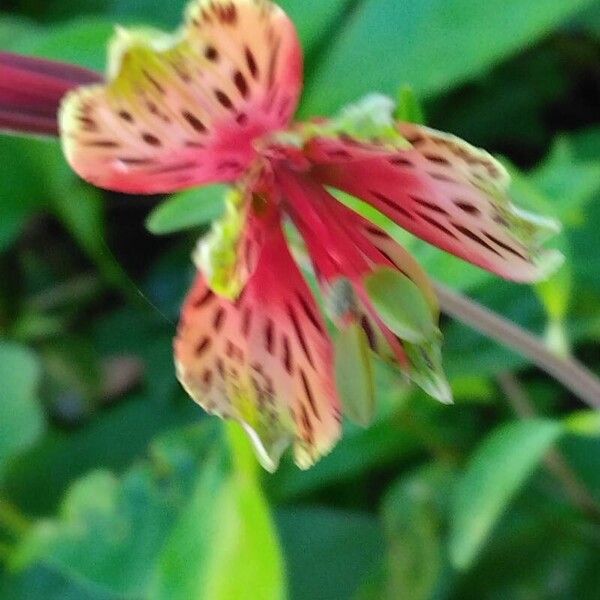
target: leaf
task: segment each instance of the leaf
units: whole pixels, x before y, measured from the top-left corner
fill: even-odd
[[[290,600],[344,600],[349,598],[378,565],[384,543],[383,536],[377,520],[373,516],[359,512],[321,508],[306,508],[280,509],[277,514],[277,523],[287,563],[290,582]]]
[[[398,95],[398,105],[394,116],[397,120],[407,122],[418,124],[425,124],[426,121],[423,109],[411,86],[405,85],[401,89]]]
[[[411,598],[411,600],[427,600],[433,597],[441,574],[443,557],[442,546],[442,527],[441,500],[447,497],[452,481],[452,473],[440,466],[428,466],[400,479],[386,494],[382,507],[382,516],[388,541],[387,564],[388,577],[386,598]]]
[[[47,144],[39,140],[27,140],[5,136],[0,138],[0,163],[9,167],[4,169],[0,182],[0,252],[5,251],[16,239],[29,219],[43,206],[48,194],[41,183],[36,166],[38,161],[43,161],[47,153]],[[19,156],[20,160],[14,160],[14,156]]]
[[[310,61],[313,52],[318,52],[320,43],[327,38],[329,33],[340,21],[344,12],[352,5],[353,0],[329,0],[325,2],[321,0],[304,0],[300,2],[296,0],[278,0],[277,4],[286,11],[294,23],[299,33],[304,51]]]
[[[417,344],[425,342],[433,338],[436,333],[436,328],[430,308],[425,298],[419,289],[409,278],[393,269],[385,267],[376,270],[365,278],[365,284],[369,297],[384,323],[397,335],[402,339]]]
[[[13,567],[21,569],[40,564],[50,566],[67,577],[74,577],[105,591],[126,595],[141,596],[149,590],[160,552],[181,509],[190,496],[198,466],[215,443],[211,429],[205,426],[177,432],[155,443],[152,449],[152,461],[132,468],[120,479],[107,471],[97,471],[86,476],[69,489],[57,518],[36,522],[20,541],[12,558]]]
[[[44,429],[44,418],[40,402],[37,394],[40,381],[40,366],[35,355],[25,348],[11,343],[0,341],[0,380],[1,384],[0,399],[0,478],[10,459],[32,446],[40,437]]]
[[[219,456],[214,456],[206,463],[189,504],[179,519],[162,554],[156,577],[156,583],[150,595],[153,600],[186,600],[193,598],[200,600],[227,600],[246,597],[251,589],[252,597],[262,600],[282,600],[285,595],[284,575],[281,554],[267,504],[260,488],[252,449],[239,425],[231,423],[228,427],[234,464],[230,469],[221,461]]]
[[[360,324],[353,323],[339,331],[335,339],[335,371],[338,392],[343,405],[345,415],[356,423],[365,427],[371,423],[375,412],[375,393],[373,368],[367,336]]]
[[[496,523],[512,499],[535,469],[544,455],[565,430],[560,423],[544,420],[529,420],[503,426],[495,430],[476,450],[457,485],[453,500],[450,537],[450,558],[455,567],[462,570],[467,569],[474,561]]]
[[[35,35],[21,36],[12,44],[11,51],[68,62],[99,71],[104,71],[107,41],[112,36],[114,29],[114,23],[110,20],[104,20],[98,17],[90,17],[86,18],[80,18],[64,24],[55,24],[51,27],[45,28]]]
[[[153,210],[146,220],[146,227],[152,233],[158,235],[168,234],[209,224],[216,219],[222,216],[224,209],[224,199],[226,192],[226,186],[217,185],[209,186],[198,189],[191,189],[173,195]]]
[[[314,69],[307,83],[304,114],[330,114],[345,103],[353,101],[368,92],[376,91],[392,95],[400,84],[410,84],[419,97],[426,98],[450,89],[485,72],[497,63],[523,48],[529,46],[582,9],[592,5],[595,0],[574,0],[568,3],[546,0],[491,2],[475,3],[470,0],[425,0],[418,2],[399,2],[395,0],[366,0],[356,7]]]
[[[585,437],[596,437],[600,438],[600,411],[595,410],[574,412],[563,421],[570,434]]]
[[[12,600],[117,600],[116,596],[96,590],[69,579],[49,569],[41,568],[34,568],[19,574],[12,573],[3,577],[0,573],[0,597]]]

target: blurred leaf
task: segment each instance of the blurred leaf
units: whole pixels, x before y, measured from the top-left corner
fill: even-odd
[[[591,410],[593,411],[580,411],[570,414],[564,421],[564,423],[569,432],[576,435],[587,437],[600,437],[600,411]]]
[[[419,345],[435,336],[436,329],[433,319],[431,309],[422,293],[415,283],[406,276],[390,268],[384,267],[376,270],[365,279],[365,286],[370,299],[382,320],[392,331],[402,339]]]
[[[42,207],[47,199],[47,193],[40,178],[37,167],[38,161],[44,161],[48,151],[48,145],[41,140],[28,140],[6,136],[0,136],[0,164],[7,165],[3,170],[0,180],[0,252],[7,250],[21,232],[23,227],[29,218]],[[15,155],[20,157],[18,161],[14,160]]]
[[[475,559],[497,521],[525,481],[533,472],[544,455],[565,430],[558,422],[539,420],[529,420],[503,426],[497,429],[484,441],[471,458],[464,474],[458,483],[455,491],[452,511],[450,541],[450,556],[453,563],[459,569],[467,569]]]
[[[408,3],[391,0],[365,0],[354,10],[308,80],[305,109],[309,114],[330,114],[342,105],[369,92],[377,91],[393,95],[399,84],[410,84],[419,96],[427,97],[449,89],[484,72],[513,53],[532,43],[581,10],[593,4],[594,0],[574,0],[568,3],[558,3],[554,0],[534,0],[525,3],[518,0],[499,2],[474,3],[470,0],[430,0]],[[381,60],[382,56],[395,57],[395,61]]]
[[[183,18],[183,11],[186,4],[185,0],[176,0],[166,3],[162,0],[136,0],[134,3],[129,0],[109,0],[111,3],[111,12],[117,20],[126,19],[137,25],[156,25],[166,29],[173,29],[181,23]]]
[[[205,465],[190,502],[179,518],[160,560],[155,586],[150,597],[157,600],[187,600],[191,598],[211,600],[227,600],[245,597],[250,589],[253,598],[268,600],[282,600],[286,595],[281,554],[267,506],[258,482],[253,452],[245,434],[235,423],[228,425],[234,464],[233,469],[228,469],[215,455]]]
[[[360,324],[353,323],[348,326],[339,330],[335,338],[335,369],[337,388],[343,407],[344,414],[356,423],[365,427],[371,423],[375,412],[375,402],[374,375],[368,340],[365,332]]]
[[[455,579],[451,598],[458,600],[479,600],[490,597],[500,599],[541,599],[563,600],[594,598],[600,582],[597,566],[598,546],[593,533],[595,529],[591,522],[582,520],[576,509],[571,508],[561,501],[550,480],[540,476],[541,482],[533,482],[519,498],[503,520],[478,561],[468,572]]]
[[[227,187],[220,185],[208,186],[198,189],[191,189],[173,195],[153,210],[146,220],[146,226],[150,232],[157,235],[168,234],[209,224],[216,219],[222,216],[224,209],[224,200]]]
[[[398,97],[398,104],[394,116],[397,120],[402,121],[419,124],[425,124],[425,116],[421,104],[417,98],[412,87],[406,85],[401,88]]]
[[[0,13],[0,47],[4,50],[12,50],[13,45],[17,44],[20,39],[27,36],[34,36],[39,34],[40,28],[34,22],[27,19]]]
[[[52,206],[57,216],[82,248],[95,263],[108,282],[118,289],[134,303],[139,301],[138,289],[124,271],[106,243],[104,237],[106,233],[104,206],[101,193],[77,180],[73,179],[70,183],[65,182],[55,190],[52,200]]]
[[[0,397],[0,478],[10,459],[32,446],[42,434],[44,427],[44,420],[42,410],[38,396],[38,388],[40,381],[40,366],[35,355],[25,348],[17,345],[0,340],[0,380],[1,384]]]
[[[104,71],[107,43],[112,36],[115,24],[111,21],[96,17],[89,17],[62,24],[56,24],[39,31],[36,35],[21,36],[12,44],[11,51],[30,55],[43,57],[75,64],[102,72]]]
[[[80,480],[68,490],[58,519],[41,521],[35,524],[22,539],[13,557],[13,565],[21,569],[40,563],[51,566],[65,575],[89,582],[104,590],[127,595],[141,595],[149,590],[160,552],[181,509],[189,498],[194,484],[197,466],[215,441],[211,429],[205,427],[186,430],[167,436],[152,446],[152,462],[132,468],[121,480],[106,471],[97,471]]]
[[[452,473],[443,467],[430,466],[402,478],[386,493],[382,508],[382,516],[388,541],[388,559],[387,563],[388,577],[386,598],[393,600],[397,598],[409,598],[413,600],[428,600],[432,598],[437,587],[443,563],[441,503],[448,497],[452,482]]]
[[[600,160],[600,126],[596,125],[579,131],[573,134],[568,138],[576,158],[579,160],[587,161],[592,160]]]
[[[600,152],[595,159],[586,159],[578,158],[574,140],[567,136],[560,136],[555,142],[547,158],[531,175],[531,183],[550,199],[557,216],[568,223],[577,222],[577,216],[586,203],[597,199],[600,195]]]
[[[319,50],[321,44],[327,40],[331,33],[337,30],[343,18],[344,11],[351,9],[354,0],[329,0],[325,2],[321,0],[278,0],[277,2],[288,14],[294,23],[300,36],[304,52],[310,59],[319,60],[318,54],[313,57],[313,53]]]
[[[347,600],[378,565],[384,545],[384,540],[377,520],[370,515],[347,511],[322,508],[296,508],[279,509],[276,516],[279,532],[287,561],[290,584],[290,600]]]
[[[118,600],[115,595],[96,590],[61,575],[47,568],[34,568],[19,574],[12,573],[3,577],[0,572],[0,598],[15,600]]]

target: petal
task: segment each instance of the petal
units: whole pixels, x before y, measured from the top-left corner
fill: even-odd
[[[493,157],[455,137],[415,125],[402,123],[397,126],[404,139],[410,142],[412,148],[391,150],[374,144],[369,145],[342,138],[317,138],[309,141],[306,148],[307,157],[315,163],[314,174],[321,182],[365,200],[406,229],[425,240],[451,253],[508,279],[526,282],[542,279],[554,271],[560,261],[559,253],[542,249],[541,244],[559,229],[555,222],[539,218],[515,207],[506,195],[511,180],[506,171]]]
[[[253,210],[251,197],[244,190],[232,189],[227,195],[225,202],[226,209],[224,215],[213,223],[210,233],[200,240],[194,254],[194,261],[199,271],[203,273],[207,284],[210,289],[221,296],[232,300],[236,299],[255,269],[262,249],[262,237],[263,229]]]
[[[252,141],[266,133],[285,127],[293,115],[301,87],[302,55],[294,26],[282,10],[266,0],[195,0],[188,10],[186,23],[180,31],[172,36],[153,31],[127,31],[120,28],[109,49],[109,85],[83,88],[69,95],[62,107],[60,121],[65,153],[71,165],[83,178],[100,187],[131,193],[161,193],[205,183],[236,180],[257,154]]]
[[[175,354],[179,379],[192,397],[210,413],[240,421],[254,442],[262,465],[271,471],[276,469],[281,455],[287,446],[293,442],[296,463],[306,469],[330,449],[340,435],[340,409],[334,382],[332,348],[325,326],[310,291],[292,259],[278,224],[265,232],[266,242],[257,268],[237,302],[232,302],[214,294],[208,287],[203,276],[199,275],[184,307],[175,345]]]
[[[57,135],[58,131],[57,114],[60,101],[67,92],[80,85],[101,81],[101,76],[89,70],[74,66],[38,58],[32,58],[4,52],[0,52],[0,129],[18,132],[51,135]]]
[[[304,175],[281,170],[276,173],[286,202],[286,208],[303,236],[320,281],[332,319],[340,327],[347,326],[350,321],[362,324],[372,349],[385,360],[396,363],[416,383],[431,395],[443,402],[451,402],[451,393],[441,367],[440,340],[437,334],[422,345],[409,344],[397,337],[384,323],[370,300],[364,284],[364,278],[379,266],[395,268],[412,280],[420,289],[428,303],[434,319],[439,317],[439,307],[431,284],[417,262],[383,230],[341,204],[321,186]]]

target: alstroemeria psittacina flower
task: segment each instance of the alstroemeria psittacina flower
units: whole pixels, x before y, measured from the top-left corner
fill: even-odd
[[[189,6],[184,26],[174,36],[152,31],[119,30],[110,48],[107,83],[78,88],[66,96],[60,112],[60,129],[67,160],[81,177],[101,188],[138,194],[157,194],[217,182],[231,183],[226,215],[194,253],[199,272],[184,306],[175,344],[177,375],[189,394],[210,413],[239,421],[248,432],[266,469],[275,469],[286,446],[293,444],[296,463],[305,469],[330,449],[340,435],[341,407],[335,374],[333,345],[315,299],[291,255],[281,224],[292,221],[304,240],[333,322],[344,332],[354,327],[359,356],[367,344],[373,352],[395,362],[408,377],[444,403],[452,400],[440,363],[437,298],[418,264],[383,229],[341,203],[332,193],[333,189],[358,197],[409,231],[444,250],[506,278],[527,283],[545,277],[556,263],[556,254],[540,249],[554,225],[515,208],[506,196],[510,180],[504,168],[488,154],[452,136],[393,119],[393,104],[377,95],[343,111],[337,119],[292,122],[302,87],[302,53],[294,25],[280,8],[266,0],[197,0]],[[382,300],[381,290],[405,290],[406,297]]]

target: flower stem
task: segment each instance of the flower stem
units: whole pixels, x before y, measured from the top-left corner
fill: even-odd
[[[485,335],[513,349],[553,377],[592,408],[600,411],[600,380],[588,369],[573,358],[565,358],[558,356],[545,347],[541,340],[502,317],[473,301],[452,291],[437,282],[435,288],[444,312]]]
[[[561,452],[553,448],[547,455],[545,461],[546,467],[561,484],[573,504],[585,515],[600,524],[600,506],[591,493],[573,470]],[[514,411],[521,420],[535,418],[539,416],[534,405],[518,379],[511,373],[502,373],[497,378],[500,385]]]

